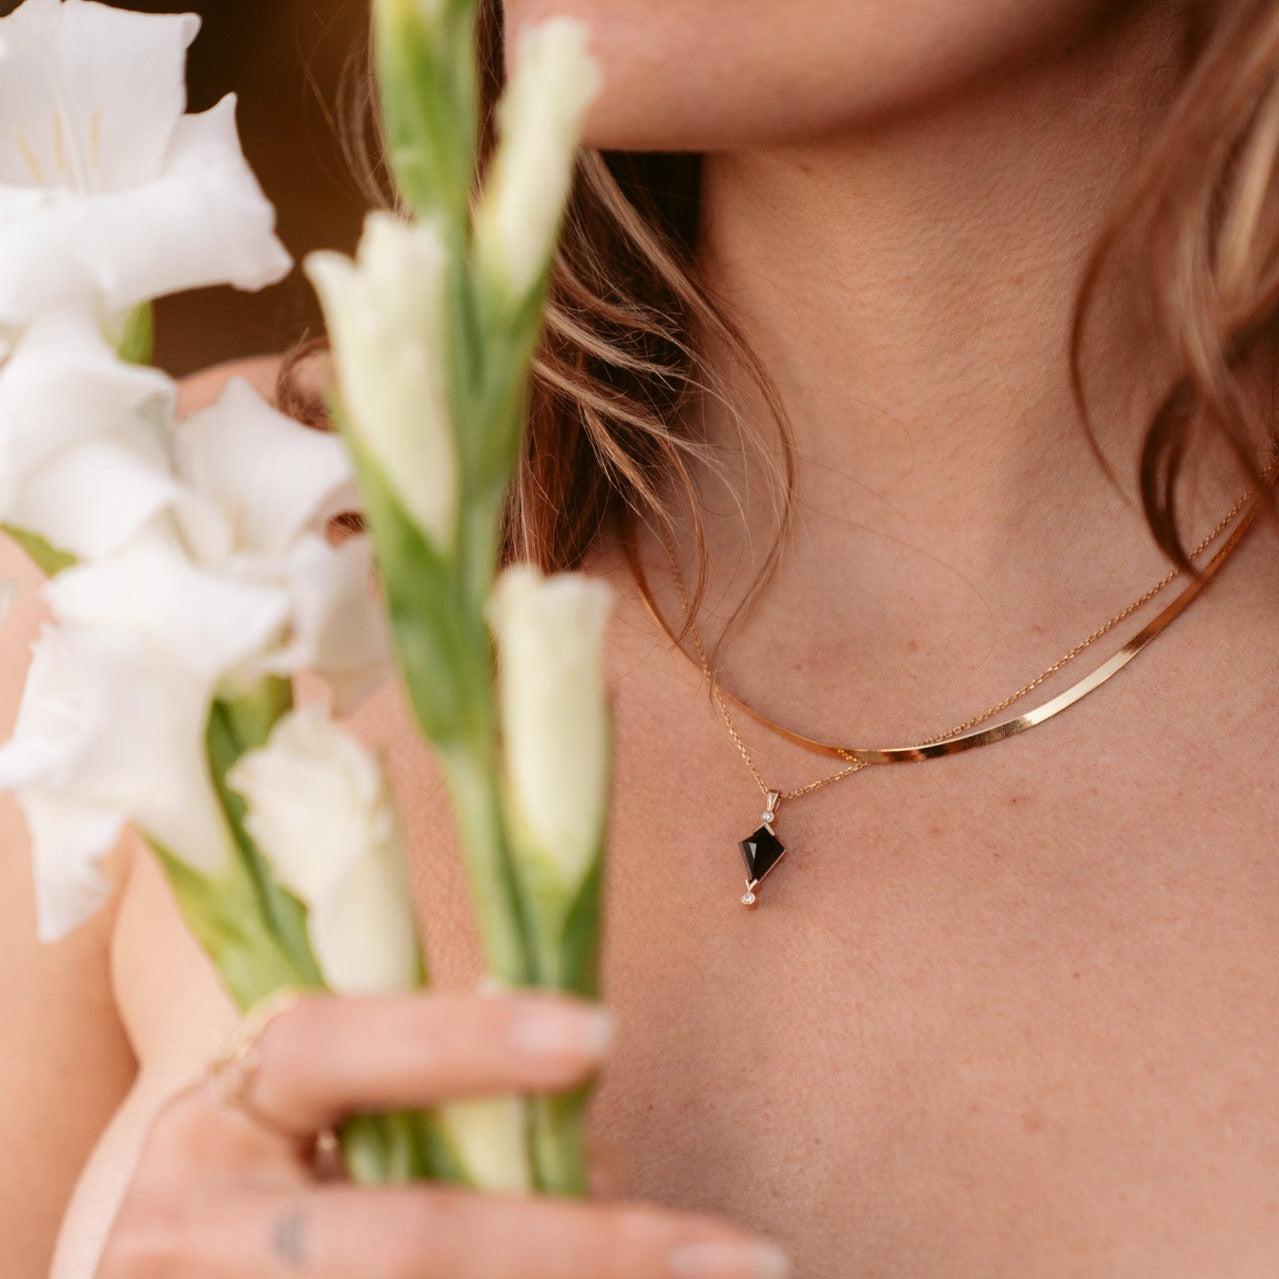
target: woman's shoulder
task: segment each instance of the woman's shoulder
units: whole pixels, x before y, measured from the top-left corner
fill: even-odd
[[[0,1017],[6,1049],[0,1064],[0,1147],[23,1152],[24,1193],[0,1202],[0,1230],[9,1256],[17,1259],[15,1275],[46,1273],[61,1214],[83,1163],[133,1081],[135,1064],[113,994],[111,942],[119,900],[56,945],[39,940],[31,845],[25,818],[13,795],[0,796],[0,964],[9,979],[0,983]],[[41,592],[44,577],[14,541],[0,537],[0,578],[8,602],[0,629],[0,738],[7,737],[17,718],[34,641],[48,619]],[[107,869],[114,882],[123,883],[126,858],[114,858]]]
[[[229,382],[236,378],[243,378],[250,382],[264,398],[272,402],[276,400],[281,371],[285,366],[285,356],[267,355],[221,363],[199,371],[181,380],[180,413],[185,416],[207,407],[215,401]]]

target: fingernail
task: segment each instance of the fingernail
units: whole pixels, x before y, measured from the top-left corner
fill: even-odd
[[[673,1279],[786,1279],[792,1273],[789,1260],[783,1251],[770,1244],[745,1244],[714,1242],[704,1242],[681,1246],[671,1257],[670,1272]]]
[[[524,1010],[517,1015],[512,1025],[511,1034],[517,1048],[528,1055],[542,1057],[555,1057],[581,1054],[593,1060],[601,1060],[608,1055],[613,1039],[613,1018],[607,1011],[598,1009],[579,1009],[567,1006]]]

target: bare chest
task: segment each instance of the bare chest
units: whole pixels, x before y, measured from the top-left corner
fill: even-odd
[[[782,816],[777,831],[792,848],[753,912],[742,910],[738,841],[758,819],[758,797],[729,756],[657,748],[650,733],[624,751],[610,893],[608,988],[622,1025],[621,1053],[600,1094],[596,1121],[628,1192],[729,1214],[788,1244],[805,1279],[879,1275],[1270,1274],[1279,1266],[1279,862],[1272,837],[1279,804],[1263,770],[1221,756],[1221,744],[1177,729],[1124,731],[1124,700],[1112,699],[1111,720],[1063,719],[1059,728],[951,760],[871,771]],[[1123,695],[1135,707],[1143,692],[1135,680]]]

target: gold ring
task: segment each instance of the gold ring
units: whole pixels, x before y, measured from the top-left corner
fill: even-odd
[[[299,1133],[265,1112],[252,1099],[251,1092],[261,1066],[260,1046],[263,1035],[274,1020],[300,1003],[302,997],[298,992],[286,989],[269,996],[250,1011],[218,1056],[209,1064],[208,1077],[221,1104],[240,1113],[254,1125],[301,1146],[312,1147],[317,1140],[317,1133]]]

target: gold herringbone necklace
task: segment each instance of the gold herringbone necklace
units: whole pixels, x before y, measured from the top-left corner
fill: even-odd
[[[696,660],[708,682],[716,708],[737,751],[766,799],[761,826],[738,845],[747,868],[746,890],[741,900],[747,908],[757,905],[759,886],[778,866],[788,850],[775,833],[776,816],[780,803],[797,801],[848,778],[871,765],[918,762],[988,745],[1038,726],[1078,702],[1113,677],[1190,606],[1243,542],[1265,500],[1250,490],[1241,496],[1188,556],[1193,563],[1221,537],[1240,513],[1248,508],[1224,542],[1185,589],[1110,658],[1056,697],[1015,717],[980,728],[1029,695],[1165,591],[1182,574],[1175,568],[1042,672],[1006,698],[939,735],[912,746],[871,748],[825,743],[787,729],[724,688],[715,677],[704,642],[692,614],[692,606],[672,543],[662,536],[676,590],[689,623],[686,628]],[[770,785],[737,726],[730,704],[768,731],[809,752],[845,761],[843,769],[787,791]],[[650,613],[680,652],[690,656],[656,601],[636,547],[628,540],[627,553],[640,593]],[[1277,456],[1263,474],[1269,484],[1279,467]]]

